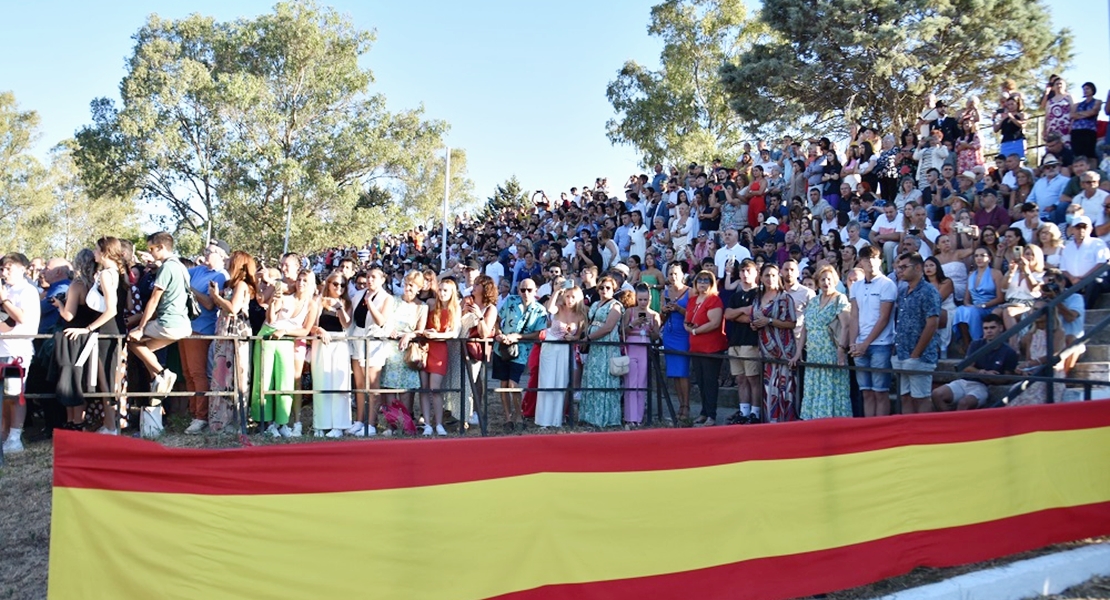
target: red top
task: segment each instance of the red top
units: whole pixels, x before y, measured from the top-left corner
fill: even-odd
[[[727,339],[724,332],[724,320],[722,315],[720,326],[711,332],[702,332],[698,335],[690,334],[690,352],[697,353],[712,353],[724,351],[727,347]],[[696,327],[702,326],[709,322],[708,312],[715,308],[723,311],[723,304],[719,296],[714,294],[709,296],[702,302],[698,304],[696,296],[692,295],[688,302],[686,321],[692,323]]]

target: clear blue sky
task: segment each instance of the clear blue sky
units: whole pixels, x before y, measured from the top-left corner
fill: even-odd
[[[351,17],[359,28],[375,28],[379,38],[365,61],[376,77],[374,89],[386,95],[393,109],[424,104],[427,116],[450,122],[449,145],[467,150],[470,174],[480,199],[492,194],[493,187],[515,173],[527,189],[557,191],[585,184],[604,174],[617,186],[635,171],[637,156],[631,148],[610,146],[603,125],[613,114],[603,92],[626,59],[656,66],[660,44],[645,33],[652,1],[620,0],[548,3],[493,2],[443,3],[360,2],[343,0],[328,3]],[[101,96],[115,97],[132,45],[131,38],[152,11],[166,18],[179,18],[194,12],[225,20],[269,12],[274,2],[197,0],[186,2],[120,0],[104,3],[3,0],[0,31],[0,89],[14,92],[21,108],[39,112],[42,126],[41,155],[89,121],[88,101]],[[1072,86],[1087,80],[1097,83],[1101,98],[1110,87],[1110,41],[1106,2],[1048,0],[1055,26],[1073,29],[1077,52],[1073,68],[1065,74]]]

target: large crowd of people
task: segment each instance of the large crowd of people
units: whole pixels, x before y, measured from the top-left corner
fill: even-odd
[[[92,430],[112,435],[128,424],[127,395],[150,390],[151,404],[175,389],[186,392],[187,434],[238,429],[235,407],[244,402],[252,426],[271,436],[369,436],[399,432],[443,437],[457,421],[476,426],[492,377],[505,431],[564,427],[568,416],[595,428],[642,426],[654,355],[678,401],[678,418],[697,427],[717,425],[720,386],[735,385],[740,407],[727,422],[743,424],[890,414],[895,380],[902,414],[985,407],[999,375],[1040,372],[1050,362],[1057,375],[1071,369],[1081,351],[1085,307],[1110,285],[1100,279],[1060,304],[1051,342],[1044,318],[978,359],[958,381],[934,387],[932,375],[940,359],[975,351],[1110,260],[1110,187],[1095,130],[1102,105],[1089,82],[1078,102],[1055,77],[1040,102],[1046,111],[1043,158],[1026,155],[1024,97],[1004,86],[994,115],[982,115],[976,98],[950,116],[946,104],[930,96],[916,126],[894,134],[853,126],[843,150],[827,138],[758,142],[731,165],[717,159],[632,176],[615,191],[604,178],[529,206],[455,218],[445,239],[433,227],[303,255],[288,253],[272,266],[214,239],[192,260],[177,255],[172,234],[149,235],[143,251],[110,236],[71,259],[30,260],[15,252],[0,260],[0,364],[5,368],[4,452],[20,451],[26,408],[21,392],[53,393],[53,400],[39,401],[49,428]],[[1011,398],[1010,404],[1043,402],[1046,388],[1034,385]],[[998,135],[999,153],[984,156],[983,122]],[[699,391],[701,412],[692,415],[691,385]],[[1058,362],[1046,350],[1073,345]],[[312,403],[312,422],[301,422],[304,403]],[[847,371],[831,365],[880,369]],[[31,342],[29,334],[54,335]]]

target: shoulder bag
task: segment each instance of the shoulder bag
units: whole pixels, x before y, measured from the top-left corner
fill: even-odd
[[[620,377],[627,375],[630,369],[630,357],[626,355],[622,344],[619,348],[621,353],[610,357],[609,362],[609,371],[611,376]],[[623,345],[625,339],[624,330],[623,326],[618,325],[619,338]]]

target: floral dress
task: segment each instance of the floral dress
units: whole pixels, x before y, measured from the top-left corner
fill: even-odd
[[[388,389],[399,389],[404,390],[420,388],[419,372],[408,367],[405,363],[398,342],[390,344],[390,352],[385,361],[381,381],[382,387]],[[394,333],[399,337],[407,333],[413,332],[418,323],[421,311],[427,308],[423,304],[416,302],[405,302],[398,295],[395,299],[395,308],[393,318]]]
[[[801,419],[806,420],[835,417],[853,417],[848,393],[849,385],[848,372],[843,370],[809,367],[805,374]],[[842,314],[850,311],[850,303],[844,295],[838,293],[822,306],[822,297],[818,296],[808,303],[805,310],[806,346],[806,361],[813,363],[836,364],[837,360],[836,340],[832,339],[830,325]]]
[[[238,314],[229,314],[221,309],[218,313],[215,335],[241,338],[236,340],[224,339],[214,340],[210,347],[209,370],[211,374],[211,389],[218,392],[237,391],[239,397],[221,396],[214,396],[209,399],[209,429],[217,433],[227,426],[235,424],[235,407],[244,405],[249,390],[251,357],[249,338],[252,333],[246,307]],[[230,302],[235,287],[226,287],[221,295]]]
[[[620,355],[620,346],[613,344],[591,344],[583,368],[582,385],[587,391],[583,391],[580,407],[580,420],[599,427],[616,426],[621,424],[622,417],[621,400],[621,377],[611,376],[609,368],[610,358]],[[588,334],[592,334],[604,325],[613,309],[621,312],[621,304],[615,300],[595,303],[590,309],[589,316]],[[620,328],[619,324],[603,337],[593,341],[608,342],[620,342]]]
[[[764,401],[768,411],[769,422],[780,422],[797,420],[795,401],[797,397],[797,379],[790,365],[767,362],[764,366]],[[768,325],[759,329],[759,343],[762,357],[788,360],[796,354],[797,344],[793,329],[784,329]],[[793,298],[781,291],[771,303],[764,305],[762,295],[758,296],[752,310],[766,318],[784,321],[798,321]]]

